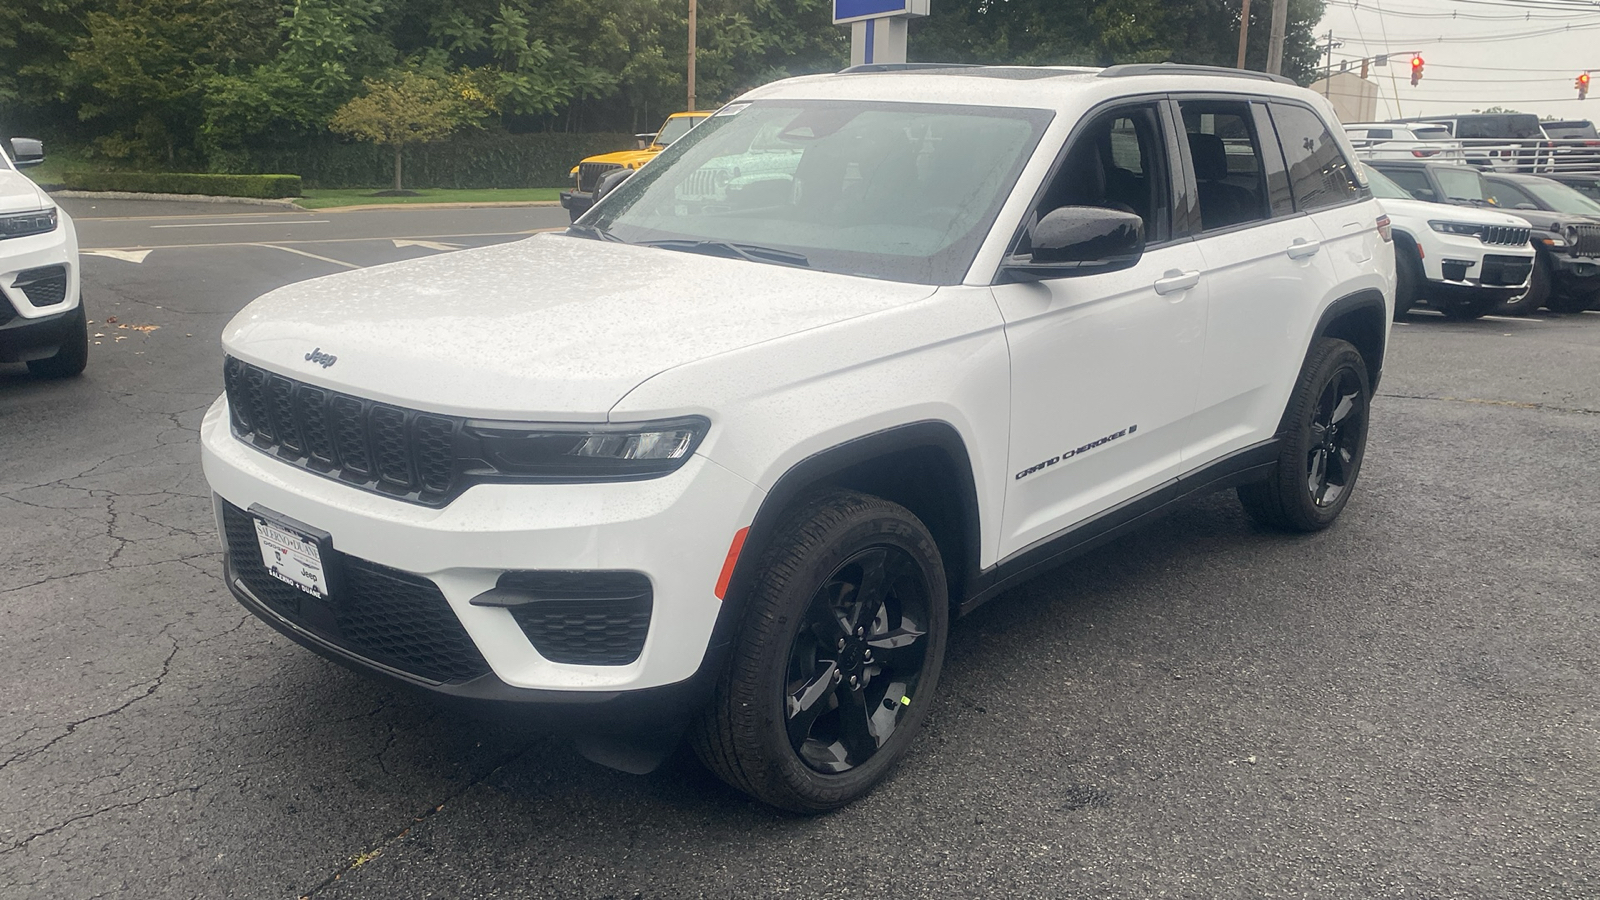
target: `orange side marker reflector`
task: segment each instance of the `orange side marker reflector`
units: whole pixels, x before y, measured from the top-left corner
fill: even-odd
[[[720,600],[724,599],[740,554],[750,528],[744,527],[735,533],[715,588],[715,596]]]

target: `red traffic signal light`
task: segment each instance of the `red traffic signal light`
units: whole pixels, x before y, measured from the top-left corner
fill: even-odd
[[[1590,74],[1586,72],[1579,75],[1575,80],[1575,86],[1578,92],[1578,100],[1586,99],[1588,89],[1590,80]]]
[[[1424,64],[1424,59],[1419,55],[1414,55],[1411,61],[1411,84],[1415,87],[1419,82],[1423,76]]]

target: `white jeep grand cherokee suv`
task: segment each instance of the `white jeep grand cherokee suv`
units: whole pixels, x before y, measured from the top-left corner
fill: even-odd
[[[0,363],[24,362],[35,375],[48,378],[71,377],[84,371],[88,353],[87,323],[79,294],[78,246],[73,222],[42,190],[18,170],[44,161],[40,142],[24,137],[0,142]]]
[[[570,725],[589,756],[635,772],[651,769],[686,731],[703,761],[731,784],[781,808],[819,812],[862,796],[904,752],[933,701],[952,618],[1197,493],[1232,486],[1258,521],[1302,532],[1331,525],[1355,488],[1391,317],[1394,277],[1386,224],[1329,106],[1313,93],[1252,72],[1141,64],[1100,70],[884,65],[776,82],[727,106],[618,187],[567,233],[343,274],[281,288],[249,305],[224,331],[226,392],[203,421],[204,464],[227,548],[226,580],[241,603],[284,634],[332,659],[446,695],[540,706]],[[723,177],[753,154],[762,156],[761,178]]]

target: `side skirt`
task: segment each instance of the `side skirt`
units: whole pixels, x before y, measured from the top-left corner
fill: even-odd
[[[976,575],[956,613],[965,616],[997,595],[1138,528],[1155,521],[1191,498],[1270,477],[1280,453],[1280,438],[1276,437],[1237,451],[1203,467],[1170,480],[1142,494],[1019,551]]]

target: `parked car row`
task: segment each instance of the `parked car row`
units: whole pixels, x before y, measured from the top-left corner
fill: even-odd
[[[1528,174],[1573,173],[1600,174],[1600,137],[1590,120],[1540,121],[1536,115],[1519,113],[1499,113],[1422,117],[1374,123],[1348,123],[1343,126],[1363,160],[1423,159],[1466,164],[1486,171]]]
[[[1575,313],[1600,306],[1600,203],[1565,183],[1541,176],[1481,172],[1470,166],[1421,160],[1373,159],[1365,165],[1373,189],[1393,221],[1397,259],[1396,315],[1402,315],[1421,302],[1451,318],[1475,318],[1492,312],[1523,315],[1544,307],[1559,313]],[[1600,177],[1589,178],[1589,189],[1600,187]]]

